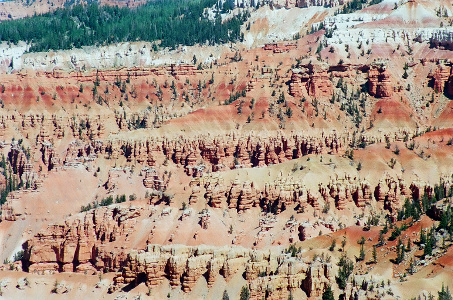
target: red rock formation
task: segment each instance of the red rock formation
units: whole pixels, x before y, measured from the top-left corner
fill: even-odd
[[[287,52],[293,49],[297,48],[297,44],[293,43],[270,43],[264,45],[263,49],[267,51],[271,51],[274,53],[280,53]]]
[[[300,69],[294,69],[291,77],[290,88],[290,94],[295,97],[299,97],[303,96],[305,92],[310,96],[315,98],[324,97],[329,97],[333,95],[333,87],[328,74],[326,66],[309,64],[304,66]]]
[[[206,197],[210,202],[210,205],[214,208],[220,208],[227,203],[227,198],[223,189],[221,185],[217,184],[212,188],[212,190],[211,195]],[[211,187],[211,186],[212,185],[208,186]]]
[[[211,216],[208,210],[203,210],[200,216],[200,225],[202,229],[208,229],[210,222],[210,218]]]
[[[119,288],[123,285],[136,281],[138,275],[143,273],[143,278],[149,287],[159,285],[166,276],[170,279],[170,284],[174,287],[181,285],[185,292],[190,292],[200,277],[204,275],[208,278],[208,285],[211,286],[218,276],[223,276],[227,281],[235,274],[244,272],[250,289],[251,299],[260,299],[266,295],[270,299],[280,299],[288,297],[289,292],[301,287],[308,295],[317,296],[321,295],[326,285],[331,284],[333,278],[330,264],[317,260],[309,265],[303,262],[298,258],[292,258],[283,254],[278,256],[269,252],[247,249],[239,247],[222,247],[202,246],[192,247],[180,245],[165,246],[149,245],[145,251],[132,250],[128,255],[122,270],[114,279],[115,284],[111,287],[111,291]]]
[[[143,181],[144,187],[152,189],[158,191],[163,189],[165,185],[164,186],[164,181],[160,178],[158,173],[157,170],[150,168],[149,167],[146,171],[144,180]]]
[[[237,203],[242,190],[242,185],[241,185],[239,180],[236,178],[233,182],[229,191],[228,198],[228,207],[230,208],[237,209],[238,207]]]
[[[369,70],[368,77],[368,82],[369,94],[378,98],[385,97],[391,97],[393,93],[393,86],[390,80],[390,74],[386,67],[381,65],[376,65],[371,69]]]
[[[445,89],[449,90],[450,89],[450,85],[453,80],[452,77],[452,68],[449,66],[442,64],[440,64],[434,72],[435,73],[428,75],[433,79],[434,83],[434,90],[438,92],[439,93],[443,93]]]
[[[57,168],[61,166],[61,163],[60,158],[52,144],[46,143],[42,143],[41,147],[42,159],[43,162],[47,167],[49,171],[53,169]]]
[[[332,266],[329,264],[325,264],[318,260],[312,262],[309,267],[307,273],[307,277],[303,283],[304,289],[309,297],[320,297],[325,290],[326,286],[331,282],[333,276],[332,271]]]
[[[187,64],[182,64],[178,65],[174,64],[171,64],[168,68],[168,69],[173,77],[174,76],[175,78],[179,78],[179,76],[184,76],[193,75],[201,73],[201,70],[198,70],[196,66]]]
[[[140,210],[133,207],[127,208],[116,208],[103,207],[91,211],[70,222],[63,225],[49,225],[46,230],[37,234],[33,239],[27,241],[24,246],[25,254],[25,263],[24,267],[30,272],[37,273],[44,273],[57,271],[61,272],[64,271],[83,272],[87,270],[117,269],[126,258],[126,254],[120,250],[117,252],[111,252],[105,251],[103,244],[106,242],[121,242],[129,231],[134,229],[135,223],[135,218],[140,215]]]

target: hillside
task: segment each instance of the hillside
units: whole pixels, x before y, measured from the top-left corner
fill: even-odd
[[[45,15],[0,23],[0,31],[23,25],[15,44],[3,41],[0,60],[0,200],[1,204],[0,227],[0,295],[7,299],[75,298],[88,299],[300,299],[428,299],[430,294],[451,300],[453,227],[453,94],[452,9],[448,1],[259,1],[216,2],[193,1],[148,3],[134,9],[86,4],[49,12]],[[81,45],[52,46],[45,30],[29,28],[30,24],[44,24],[58,20],[68,25],[55,27],[54,35],[66,35],[73,30],[106,31],[124,27],[126,35],[80,34]],[[151,12],[166,17],[154,18],[136,29],[131,27]],[[144,31],[155,23],[163,29],[157,34]],[[116,22],[99,22],[116,15]],[[168,33],[177,26],[183,34]],[[96,11],[81,23],[90,10]],[[40,39],[26,37],[33,33]]]

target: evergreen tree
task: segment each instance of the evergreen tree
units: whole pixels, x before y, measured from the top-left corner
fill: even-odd
[[[429,240],[431,244],[432,248],[436,248],[437,245],[436,244],[435,231],[434,224],[429,233]]]
[[[366,258],[365,257],[364,244],[361,244],[360,252],[359,256],[359,260],[362,261]]]
[[[346,285],[347,282],[353,270],[353,263],[350,259],[345,256],[347,255],[343,255],[340,259],[338,266],[340,267],[338,273],[337,278],[336,276],[337,283],[340,289],[345,289]]]
[[[452,300],[453,298],[450,291],[448,285],[445,289],[444,284],[442,284],[442,288],[441,291],[438,292],[438,300]]]
[[[250,292],[247,286],[243,286],[241,290],[240,296],[240,300],[249,300],[250,298]]]
[[[30,52],[64,49],[78,48],[89,45],[100,45],[139,40],[150,41],[161,41],[161,46],[173,48],[181,44],[186,45],[193,45],[197,43],[204,43],[215,44],[241,40],[243,37],[240,31],[241,25],[246,21],[250,14],[249,12],[242,12],[223,22],[220,15],[216,15],[215,20],[211,20],[205,16],[205,9],[214,6],[218,0],[190,0],[184,1],[172,0],[164,1],[150,1],[138,7],[134,8],[103,6],[96,2],[83,5],[73,5],[47,13],[16,20],[5,21],[0,23],[0,41],[11,42],[15,44],[20,41],[31,42]]]
[[[425,256],[429,256],[432,255],[432,248],[433,250],[432,239],[430,238],[430,234],[428,234],[428,238],[427,236],[424,249],[424,251],[423,255]]]
[[[377,254],[376,247],[374,244],[373,249],[372,255],[373,259],[373,263],[377,263]]]
[[[383,245],[385,241],[384,238],[383,231],[381,230],[379,234],[379,240],[378,238],[379,242],[378,245],[381,246]]]
[[[334,300],[334,295],[330,285],[328,285],[323,293],[322,298],[322,300]]]
[[[408,270],[408,273],[412,275],[413,274],[415,273],[415,265],[413,259],[414,258],[411,258],[410,263]]]
[[[447,212],[444,212],[442,213],[440,222],[438,228],[439,229],[447,229],[449,221],[448,223],[448,217],[447,213],[450,210],[448,209],[447,208]]]
[[[229,300],[230,299],[228,294],[226,290],[225,289],[223,295],[222,300]]]
[[[421,226],[420,233],[420,244],[426,244],[426,238],[425,231]]]

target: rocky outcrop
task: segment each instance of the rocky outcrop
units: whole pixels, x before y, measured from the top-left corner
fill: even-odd
[[[444,64],[440,64],[434,72],[434,73],[428,75],[428,77],[432,78],[433,82],[433,87],[436,92],[440,93],[444,93],[448,95],[449,96],[453,96],[453,68],[450,66]]]
[[[159,191],[159,190],[163,190],[166,185],[165,184],[162,178],[161,178],[156,170],[152,168],[146,168],[145,179],[144,177],[143,183],[146,188],[148,188]]]
[[[299,69],[293,69],[289,86],[290,86],[290,94],[294,97],[301,97],[305,95],[311,96],[315,98],[324,97],[329,97],[333,95],[333,86],[327,73],[328,69],[326,65],[318,64],[311,64],[306,65],[302,65]]]
[[[30,151],[22,149],[20,145],[16,142],[11,143],[11,148],[8,154],[8,160],[11,166],[13,174],[10,174],[10,176],[15,176],[14,173],[18,176],[17,184],[19,184],[27,189],[35,189],[39,186],[40,182],[38,174],[34,171],[33,166],[29,161]],[[6,177],[2,176],[3,185],[5,182],[5,178]],[[0,180],[0,185],[2,184]]]
[[[287,52],[293,49],[295,49],[297,48],[297,44],[293,43],[268,43],[270,44],[266,44],[263,49],[268,51],[272,51],[274,53],[280,53]]]
[[[368,84],[369,94],[378,98],[385,97],[391,97],[393,94],[393,86],[390,79],[390,74],[385,65],[373,65],[368,74]]]
[[[331,179],[327,186],[324,186],[320,184],[319,191],[326,202],[333,201],[337,209],[342,210],[345,208],[348,203],[354,203],[358,207],[364,207],[369,204],[372,199],[371,194],[371,186],[366,180],[360,181],[356,178],[352,178],[346,174],[343,178],[336,176],[336,178]]]
[[[166,278],[170,278],[170,283],[173,288],[181,287],[185,292],[191,291],[200,277],[204,276],[211,287],[219,275],[224,277],[227,282],[236,274],[242,274],[247,281],[250,289],[251,299],[278,299],[287,298],[290,292],[300,288],[308,295],[321,295],[326,285],[332,283],[333,277],[331,264],[320,260],[309,263],[304,262],[298,257],[292,257],[288,254],[281,254],[264,251],[253,250],[235,246],[229,247],[198,246],[192,247],[181,245],[162,246],[158,245],[148,245],[146,249],[141,251],[131,251],[128,255],[123,268],[116,276],[111,291],[128,284],[133,286],[143,282],[150,287],[157,286]]]
[[[308,189],[303,182],[291,178],[281,179],[266,183],[261,187],[256,186],[252,181],[241,182],[237,179],[228,184],[223,182],[222,177],[203,177],[204,186],[204,201],[213,208],[226,208],[235,209],[240,213],[253,207],[260,207],[263,211],[272,212],[277,214],[285,210],[290,206],[294,206],[298,210],[302,210],[308,206],[312,206],[316,210],[320,210],[322,205],[333,203],[338,210],[343,210],[349,205],[353,205],[359,208],[364,208],[374,201],[381,202],[390,215],[394,217],[402,206],[406,198],[420,199],[425,194],[431,198],[434,189],[431,185],[419,182],[413,182],[409,185],[401,178],[394,178],[387,174],[379,182],[376,186],[372,186],[367,180],[362,179],[345,174],[343,177],[337,175],[326,184],[319,183],[318,189]],[[189,199],[196,198],[198,202],[203,194],[203,190],[200,190],[201,186],[195,186]],[[448,177],[441,178],[446,192],[453,183]]]
[[[127,208],[115,207],[102,207],[86,213],[71,221],[60,225],[49,225],[46,230],[37,234],[33,239],[27,241],[24,245],[24,269],[34,273],[68,272],[92,273],[106,269],[118,269],[125,259],[126,255],[124,247],[119,247],[115,250],[106,248],[105,243],[123,243],[129,233],[134,230],[136,219],[140,214],[140,209],[132,207]]]
[[[345,4],[343,0],[298,0],[297,3],[297,7],[306,7],[317,6],[330,7],[334,7]]]
[[[433,48],[442,48],[448,50],[453,50],[453,33],[451,30],[440,28],[432,33],[431,37],[429,39],[430,47]]]

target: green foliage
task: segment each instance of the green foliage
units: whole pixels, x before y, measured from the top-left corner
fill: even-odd
[[[406,224],[402,224],[401,227],[395,226],[395,227],[392,232],[390,238],[389,236],[389,241],[393,241],[397,239],[396,238],[400,236],[402,231],[405,231],[407,229],[407,225]]]
[[[405,202],[402,209],[398,212],[397,219],[400,220],[405,220],[411,217],[414,221],[419,219],[422,213],[422,208],[419,201],[414,199],[412,201],[408,198],[406,198]]]
[[[336,246],[336,239],[333,239],[331,244],[329,248],[329,251],[334,251]]]
[[[4,175],[5,179],[5,185],[4,189],[0,191],[0,205],[4,204],[5,203],[10,192],[15,191],[22,187],[24,183],[20,180],[16,179],[16,175],[14,174],[18,172],[17,168],[16,170],[11,168],[6,160],[4,155],[2,155],[2,158],[0,162],[0,167],[2,168],[1,173]],[[27,155],[27,152],[23,149],[27,157],[29,157],[29,152]]]
[[[288,118],[291,118],[293,114],[292,110],[289,106],[286,110],[285,114],[286,114]]]
[[[88,205],[84,206],[82,204],[80,212],[85,212],[91,210],[93,208],[91,204],[90,202]]]
[[[395,146],[394,154],[395,153],[397,155],[399,155],[400,151],[398,147],[399,146]]]
[[[95,2],[88,5],[78,5],[56,10],[52,12],[16,20],[5,21],[0,23],[0,40],[15,43],[22,41],[32,42],[31,52],[40,51],[77,48],[90,45],[102,45],[122,42],[142,40],[147,41],[161,41],[161,46],[167,47],[174,47],[180,44],[189,45],[206,42],[213,44],[241,40],[240,27],[250,14],[246,13],[241,13],[228,20],[222,21],[218,12],[214,21],[208,19],[203,9],[216,5],[217,0],[189,0],[185,1],[171,0],[150,1],[143,5],[133,9],[114,6],[101,6]]]
[[[297,254],[301,252],[301,247],[297,248],[294,244],[292,244],[287,248],[289,249],[285,249],[285,253],[290,253],[291,255],[291,257],[295,257],[296,255]]]
[[[333,300],[335,299],[333,293],[333,292],[330,285],[328,285],[322,295],[322,300]]]
[[[279,95],[278,101],[277,99],[277,104],[281,104],[285,102],[286,100],[285,101],[285,96],[283,92]]]
[[[356,92],[349,93],[347,84],[339,81],[336,86],[341,86],[341,90],[343,94],[343,98],[345,101],[341,103],[340,110],[345,111],[351,119],[357,128],[359,128],[363,118],[365,116],[365,112],[366,94],[359,90],[355,91]]]
[[[240,300],[249,300],[250,298],[250,292],[247,286],[243,286],[241,290],[240,296]]]
[[[226,290],[224,290],[222,300],[229,300],[230,299],[228,294]]]
[[[436,247],[436,240],[434,234],[435,234],[434,227],[432,227],[427,234],[425,240],[425,244],[423,256],[431,256],[432,254],[433,249]]]
[[[445,289],[444,284],[442,284],[442,288],[441,291],[438,292],[438,300],[452,300],[453,298],[450,291],[448,285]]]
[[[345,152],[345,156],[349,158],[351,160],[355,159],[354,158],[354,154],[353,149],[347,149]]]
[[[15,253],[13,258],[14,262],[21,261],[23,258],[24,254],[24,250],[20,250],[16,253]]]
[[[381,246],[384,245],[385,240],[384,239],[384,235],[383,237],[384,233],[382,229],[379,234],[378,242],[377,246]]]
[[[360,253],[358,258],[356,259],[359,261],[363,261],[365,259],[365,255],[364,246],[366,239],[365,241],[365,237],[362,236],[357,242],[360,246],[361,245],[360,249]]]
[[[394,263],[399,264],[404,260],[405,253],[405,249],[404,245],[401,240],[400,238],[398,241],[398,244],[396,248],[397,256]]]
[[[377,256],[376,245],[373,246],[372,257],[372,261],[373,263],[377,263]]]
[[[120,196],[117,195],[115,201],[117,203],[121,203],[126,202],[126,197],[124,194]]]
[[[246,91],[245,89],[241,91],[239,91],[235,93],[230,94],[230,96],[228,100],[225,100],[225,105],[228,105],[234,102],[241,97],[245,97],[246,95]]]
[[[107,206],[113,204],[113,196],[109,196],[101,200],[102,201],[98,204],[101,206]]]
[[[354,0],[350,2],[349,2],[343,6],[343,8],[337,11],[335,14],[349,14],[358,10],[360,10],[364,8],[368,5],[372,5],[377,4],[383,1],[384,0],[370,0],[372,1],[364,0]]]
[[[360,171],[362,169],[362,165],[360,161],[359,164],[357,166],[357,171]]]
[[[353,262],[345,255],[343,255],[340,259],[338,266],[340,267],[336,279],[338,285],[340,289],[345,289],[347,281],[348,281],[349,277],[352,273],[353,269]]]
[[[363,261],[365,258],[364,244],[361,244],[359,258],[358,256],[358,261]]]

